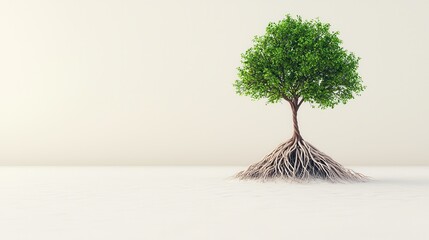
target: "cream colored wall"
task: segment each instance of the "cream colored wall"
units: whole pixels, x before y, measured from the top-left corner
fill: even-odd
[[[429,112],[427,92],[429,87],[429,28],[428,1],[276,1],[272,0],[256,1],[189,1],[132,1],[128,0],[106,1],[35,1],[0,1],[0,164],[249,164],[258,160],[291,134],[291,117],[288,105],[265,106],[264,101],[254,102],[248,98],[235,95],[232,83],[235,79],[241,53],[251,46],[251,40],[254,35],[263,33],[267,22],[280,20],[287,13],[308,18],[318,18],[332,24],[332,29],[340,31],[345,47],[362,58],[360,72],[368,88],[362,96],[332,110],[317,110],[305,105],[299,113],[302,134],[305,138],[345,165],[418,164],[429,164]]]

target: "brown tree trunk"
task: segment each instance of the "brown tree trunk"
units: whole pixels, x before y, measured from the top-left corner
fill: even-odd
[[[293,123],[294,132],[293,134],[293,138],[295,138],[299,140],[302,140],[302,137],[300,133],[297,117],[297,115],[299,107],[297,101],[291,101],[290,103],[292,111]]]

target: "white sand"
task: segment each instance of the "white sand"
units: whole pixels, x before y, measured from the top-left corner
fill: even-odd
[[[304,185],[279,182],[263,183],[232,180],[227,178],[242,168],[232,167],[0,167],[0,239],[8,240],[23,239],[37,240],[98,239],[102,240],[205,239],[355,239],[429,239],[429,167],[354,167],[353,169],[374,177],[375,182],[360,184],[338,184],[316,183]]]

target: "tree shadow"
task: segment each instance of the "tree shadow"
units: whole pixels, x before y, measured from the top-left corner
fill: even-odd
[[[411,179],[397,178],[377,178],[379,179],[374,179],[370,181],[371,183],[376,184],[398,185],[413,186],[424,186],[429,187],[429,179],[427,178],[415,178]]]

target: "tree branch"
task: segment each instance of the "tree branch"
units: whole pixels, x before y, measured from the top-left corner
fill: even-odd
[[[304,99],[302,97],[298,104],[298,109],[304,101]]]
[[[291,98],[290,100],[286,95],[282,94],[283,99],[284,99],[289,102],[291,102]]]

